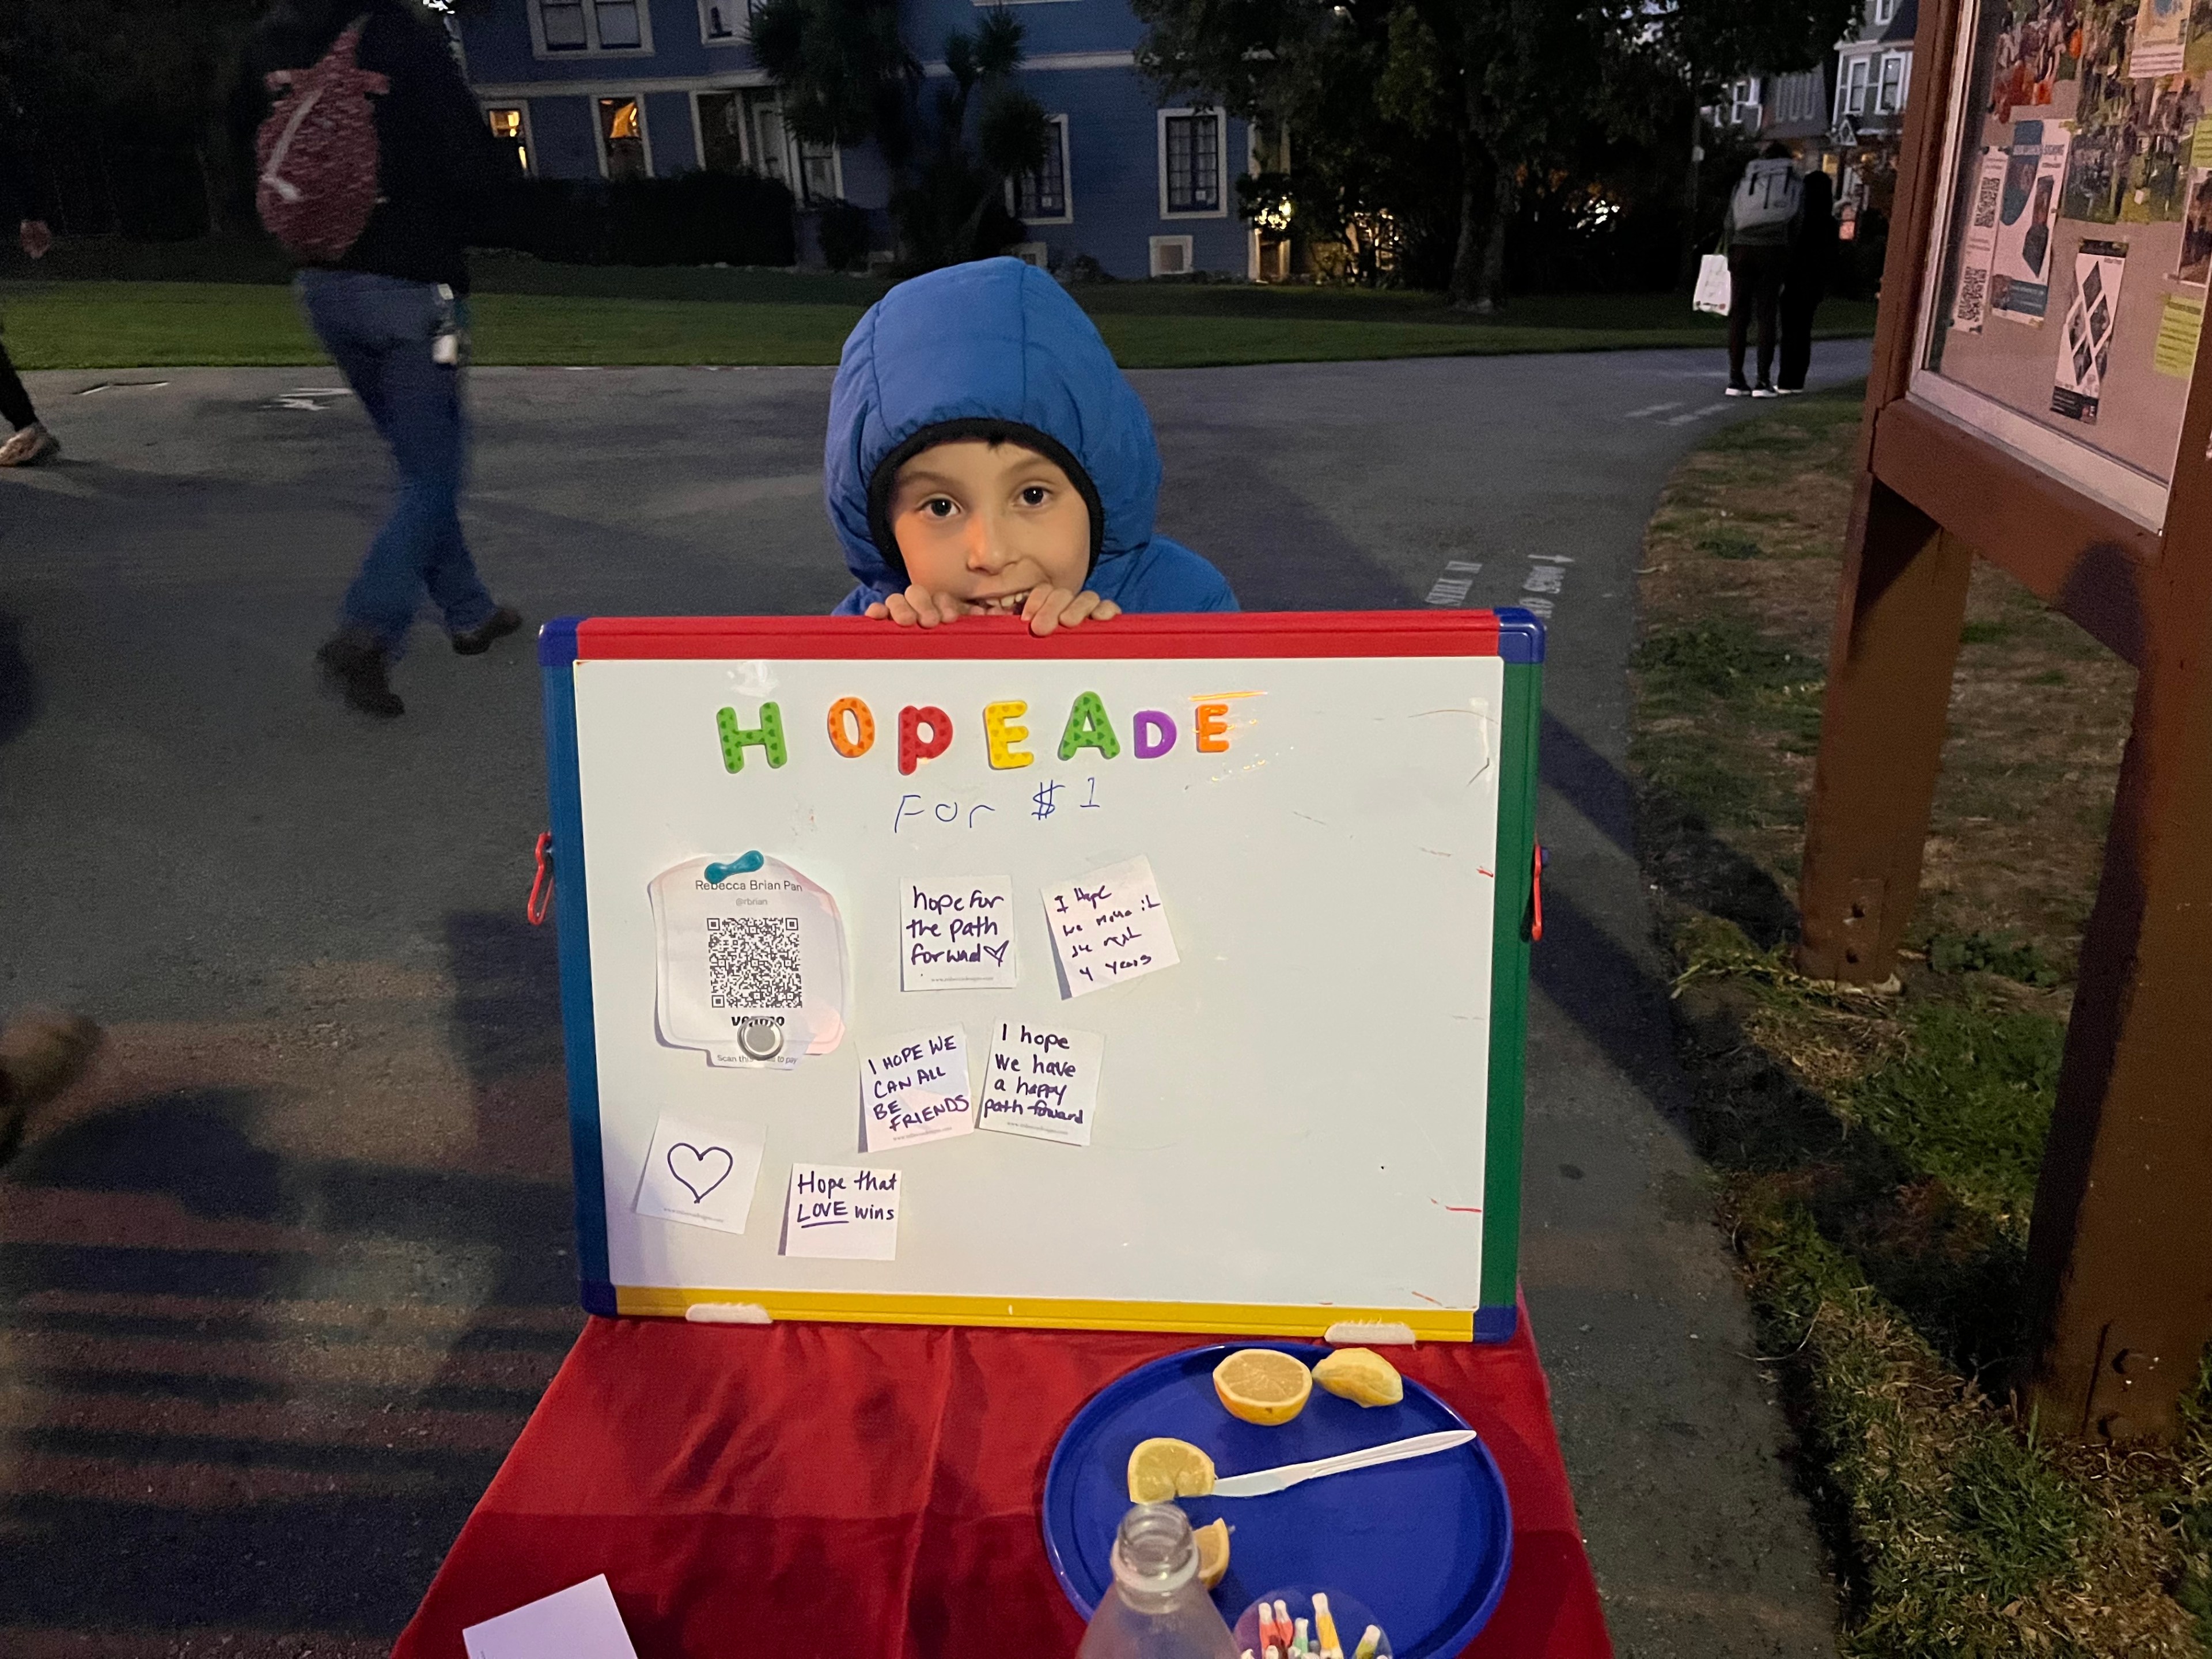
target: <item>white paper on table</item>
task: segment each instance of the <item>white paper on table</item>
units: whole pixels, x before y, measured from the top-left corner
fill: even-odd
[[[999,877],[975,879],[909,878],[902,883],[900,943],[902,989],[908,992],[952,988],[1013,988],[1018,972],[1012,931],[1013,900],[1011,878]]]
[[[658,1121],[634,1206],[635,1213],[740,1234],[744,1233],[764,1149],[757,1132],[719,1130],[694,1120],[663,1114]]]
[[[660,1038],[672,1046],[704,1049],[713,1065],[793,1068],[802,1057],[834,1050],[844,1033],[846,951],[842,914],[828,892],[782,860],[752,853],[723,864],[702,857],[672,866],[649,883],[659,946],[657,1017]],[[775,1027],[784,1036],[781,1052],[768,1060],[752,1059],[738,1047],[740,1028],[755,1022]]]
[[[782,1253],[785,1256],[884,1261],[895,1260],[902,1183],[900,1171],[878,1168],[794,1164],[787,1199]]]
[[[1179,959],[1149,860],[1141,856],[1090,873],[1044,893],[1046,914],[1067,997],[1073,998],[1176,964]]]
[[[1001,1021],[994,1036],[978,1097],[978,1128],[1079,1146],[1091,1144],[1103,1059],[1103,1036],[1024,1019]]]
[[[637,1659],[604,1574],[462,1631],[462,1638],[468,1659]]]
[[[864,1152],[971,1133],[975,1126],[964,1030],[954,1026],[904,1033],[863,1052],[860,1080]]]

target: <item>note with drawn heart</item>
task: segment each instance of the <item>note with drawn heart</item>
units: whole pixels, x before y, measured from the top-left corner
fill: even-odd
[[[637,1214],[741,1234],[744,1231],[764,1148],[758,1131],[714,1125],[665,1114],[659,1118],[642,1173],[634,1207]]]

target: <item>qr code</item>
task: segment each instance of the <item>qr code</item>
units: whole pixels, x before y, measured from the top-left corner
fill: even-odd
[[[716,1008],[789,1008],[803,1004],[798,917],[708,917],[707,964],[710,1006]]]
[[[1962,322],[1978,322],[1983,314],[1988,272],[1981,268],[1970,268],[1963,274],[1957,302],[1954,307],[1954,319]]]

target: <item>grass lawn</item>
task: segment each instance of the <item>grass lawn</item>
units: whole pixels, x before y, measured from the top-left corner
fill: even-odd
[[[1213,284],[1130,283],[1090,285],[1074,290],[1125,367],[1145,368],[1719,344],[1723,328],[1673,295],[1530,296],[1492,319],[1456,314],[1436,295]],[[554,266],[510,255],[479,258],[473,327],[477,361],[488,364],[834,364],[850,326],[888,285],[866,278],[769,270]],[[300,319],[280,263],[258,254],[188,245],[173,250],[102,246],[59,251],[39,269],[15,259],[0,270],[9,350],[22,368],[311,364],[324,359]],[[1825,335],[1870,333],[1873,306],[1838,300],[1823,310]]]
[[[2088,912],[2133,690],[2133,672],[1990,566],[1975,571],[1912,944],[1895,994],[1837,994],[1789,970],[1796,884],[1860,408],[1857,391],[1803,398],[1724,432],[1679,469],[1647,533],[1633,744],[1643,853],[1676,960],[1680,1042],[1698,1093],[1692,1128],[1717,1174],[1723,1221],[1740,1252],[1770,1366],[1802,1437],[1802,1472],[1846,1590],[1845,1652],[1852,1656],[2197,1656],[2212,1647],[2212,1410],[2201,1387],[2190,1431],[2174,1449],[2081,1448],[2042,1437],[2006,1403],[2005,1381],[2022,1350],[2025,1241],[2055,1087],[2080,930]]]

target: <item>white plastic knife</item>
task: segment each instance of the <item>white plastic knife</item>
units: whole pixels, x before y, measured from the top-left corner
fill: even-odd
[[[1218,1480],[1209,1495],[1219,1498],[1249,1498],[1273,1494],[1305,1481],[1353,1470],[1426,1455],[1465,1445],[1479,1437],[1473,1430],[1431,1433],[1318,1460]]]

